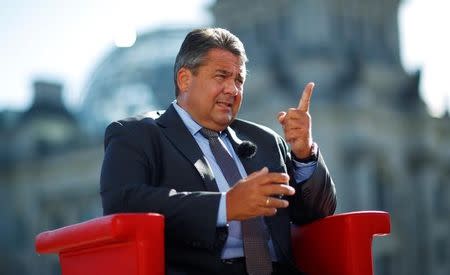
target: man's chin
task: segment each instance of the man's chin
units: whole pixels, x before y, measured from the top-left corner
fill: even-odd
[[[224,130],[233,122],[234,118],[235,117],[230,116],[226,118],[223,118],[216,120],[216,126],[219,130],[220,127],[220,131]]]

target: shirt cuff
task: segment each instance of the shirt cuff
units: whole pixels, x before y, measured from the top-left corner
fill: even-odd
[[[297,183],[301,183],[306,181],[311,177],[315,170],[317,166],[317,161],[313,161],[305,163],[300,162],[293,159],[294,169],[294,178],[296,182]]]
[[[217,218],[217,227],[221,227],[226,225],[227,224],[226,201],[226,192],[221,192],[221,196],[219,206]]]

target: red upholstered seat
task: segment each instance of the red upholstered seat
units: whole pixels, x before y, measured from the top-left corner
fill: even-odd
[[[117,214],[98,218],[89,221],[42,233],[36,237],[36,252],[41,253],[59,253],[62,275],[99,275],[103,274],[114,275],[135,275],[164,274],[164,216],[157,214]]]
[[[60,262],[63,275],[97,275],[101,274],[116,275],[141,275],[164,274],[164,217],[157,214],[115,214],[39,234],[36,238],[36,252],[41,253],[59,253]],[[373,211],[340,214],[322,219],[301,227],[292,229],[292,238],[296,263],[310,275],[321,274],[372,275],[372,262],[371,247],[373,235],[387,234],[390,230],[389,214],[385,212]]]
[[[364,211],[360,212],[354,212],[330,216],[301,227],[291,229],[294,254],[297,265],[309,275],[322,275],[326,274],[341,275],[368,275],[373,274],[372,259],[372,240],[374,235],[384,235],[390,233],[390,217],[388,213],[379,211]]]

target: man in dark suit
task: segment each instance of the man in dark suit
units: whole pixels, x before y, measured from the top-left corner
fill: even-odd
[[[298,106],[278,114],[278,119],[283,128],[286,141],[273,131],[263,126],[236,118],[242,101],[247,59],[243,45],[239,39],[228,31],[218,28],[193,30],[186,37],[177,56],[174,68],[176,99],[165,112],[154,112],[141,116],[114,122],[108,126],[105,136],[105,153],[101,176],[101,194],[104,214],[124,212],[154,212],[164,214],[166,223],[165,239],[167,274],[299,274],[293,263],[290,241],[290,222],[300,225],[333,214],[336,206],[335,188],[317,146],[312,140],[310,115],[308,111],[314,83],[310,83],[306,86]]]

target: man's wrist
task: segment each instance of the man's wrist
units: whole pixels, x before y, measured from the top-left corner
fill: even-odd
[[[314,141],[311,146],[310,155],[304,158],[299,158],[294,154],[292,154],[293,159],[298,162],[303,163],[307,163],[315,161],[319,160],[318,159],[318,146]]]

